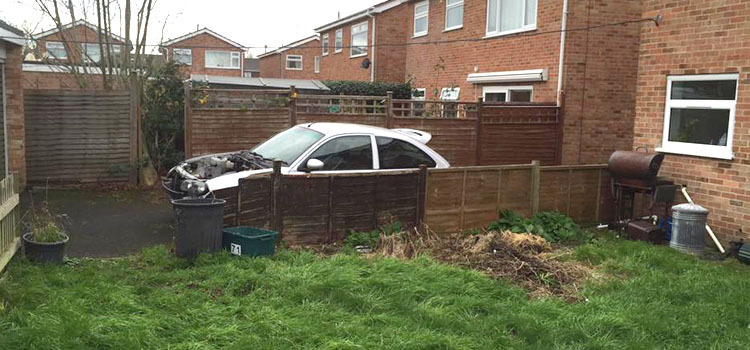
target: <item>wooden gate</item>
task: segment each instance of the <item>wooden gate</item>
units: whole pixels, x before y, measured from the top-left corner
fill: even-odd
[[[19,187],[16,174],[11,174],[0,181],[0,271],[2,271],[17,251],[21,243],[19,196]]]

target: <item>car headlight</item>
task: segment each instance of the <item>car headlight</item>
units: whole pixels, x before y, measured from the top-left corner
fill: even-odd
[[[181,183],[180,188],[182,191],[186,192],[189,196],[193,197],[197,197],[201,196],[207,192],[208,190],[207,184],[205,182],[197,180],[186,180]]]

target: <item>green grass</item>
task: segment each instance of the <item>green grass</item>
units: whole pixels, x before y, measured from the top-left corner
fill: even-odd
[[[572,304],[555,298],[529,300],[525,291],[477,272],[442,265],[428,258],[405,261],[344,255],[322,258],[310,254],[285,251],[270,259],[233,258],[225,254],[203,255],[192,265],[169,255],[164,247],[150,248],[134,258],[112,260],[81,260],[67,266],[37,266],[17,259],[0,285],[0,349],[58,349],[105,348],[204,349],[216,348],[255,349],[313,348],[318,349],[499,349],[503,348],[640,349],[746,349],[750,343],[750,268],[735,261],[706,262],[659,247],[634,242],[604,241],[579,247],[574,257],[590,262],[610,277],[587,285],[582,292],[588,300]]]

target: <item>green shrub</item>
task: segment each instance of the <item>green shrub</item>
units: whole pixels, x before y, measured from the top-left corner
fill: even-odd
[[[179,138],[183,134],[184,114],[184,85],[179,64],[169,62],[155,70],[151,79],[147,81],[143,98],[143,132],[148,153],[157,171],[162,174],[185,158],[179,146]]]
[[[488,226],[488,230],[499,231],[503,231],[507,230],[517,233],[531,233],[542,237],[549,242],[568,242],[577,241],[582,242],[587,241],[590,237],[569,217],[557,212],[540,212],[534,215],[530,218],[526,218],[517,212],[510,210],[500,210],[499,219]]]
[[[375,230],[367,232],[358,232],[352,231],[345,240],[344,245],[347,247],[365,246],[374,248],[378,243],[381,234],[388,236],[401,232],[403,230],[403,226],[400,222],[396,221],[391,224],[382,226]]]
[[[411,99],[412,89],[410,84],[406,83],[376,82],[348,81],[324,81],[324,83],[330,90],[329,94],[334,95],[368,96],[386,96],[388,91],[392,91],[394,99]]]

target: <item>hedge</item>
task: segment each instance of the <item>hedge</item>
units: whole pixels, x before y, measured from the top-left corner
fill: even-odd
[[[323,82],[330,90],[329,94],[334,95],[370,96],[386,96],[388,91],[393,91],[393,98],[398,99],[410,99],[412,90],[411,85],[407,83],[375,82],[349,81],[325,81]]]

